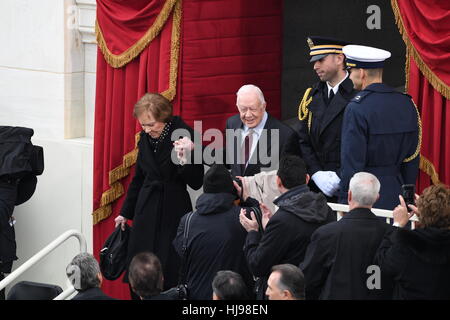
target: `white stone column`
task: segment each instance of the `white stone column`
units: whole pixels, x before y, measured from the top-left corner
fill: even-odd
[[[45,172],[39,177],[35,194],[28,202],[15,208],[17,251],[18,260],[14,264],[15,269],[61,234],[69,229],[78,229],[87,237],[88,251],[92,252],[92,217],[93,131],[95,88],[96,48],[94,37],[95,1],[55,0],[0,0],[0,116],[0,125],[21,126],[34,128],[33,143],[44,147]],[[78,250],[76,241],[72,239],[18,279],[58,284],[64,287],[66,282],[65,268]]]

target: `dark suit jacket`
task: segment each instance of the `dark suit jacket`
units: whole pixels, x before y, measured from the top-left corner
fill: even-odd
[[[342,125],[345,108],[356,92],[353,88],[353,82],[347,77],[340,85],[337,93],[327,106],[324,96],[328,89],[325,82],[318,82],[313,88],[310,95],[312,100],[308,107],[312,115],[311,129],[308,128],[308,117],[302,121],[298,121],[298,126],[302,156],[306,163],[308,168],[308,173],[311,175],[318,171],[333,171],[340,175],[340,158],[341,136]],[[312,189],[319,191],[318,189]]]
[[[392,227],[375,216],[369,209],[361,208],[356,208],[347,213],[341,220],[328,224],[317,229],[313,234],[303,262],[300,266],[305,276],[306,299],[311,300],[318,299],[329,300],[390,299],[392,292],[392,284],[384,281],[383,277],[380,278],[381,284],[381,289],[368,290],[367,281],[373,272],[368,272],[368,267],[374,264],[375,255],[385,233],[391,231]]]
[[[267,131],[267,144],[262,142],[264,133],[262,134],[245,170],[243,171],[243,167],[237,160],[241,146],[241,140],[236,134],[230,142],[227,138],[226,145],[226,162],[231,169],[232,176],[251,176],[261,172],[261,168],[266,167],[278,168],[278,163],[273,163],[265,161],[259,155],[272,159],[272,152],[276,152],[278,145],[278,156],[273,158],[279,160],[283,154],[289,154],[300,155],[300,148],[298,142],[298,136],[294,130],[268,114],[268,118],[264,127]],[[226,129],[243,129],[243,124],[238,114],[227,119],[226,125]],[[272,141],[272,130],[277,129],[279,130],[279,141]],[[233,154],[229,155],[231,150]]]
[[[117,300],[113,298],[108,296],[102,292],[100,288],[91,288],[84,291],[80,291],[72,300]]]

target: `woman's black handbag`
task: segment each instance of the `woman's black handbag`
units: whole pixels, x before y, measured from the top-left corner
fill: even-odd
[[[127,251],[128,247],[128,242],[130,234],[130,228],[126,223],[124,232],[121,230],[121,226],[119,225],[108,238],[105,242],[103,247],[100,252],[100,268],[103,275],[107,280],[115,280],[120,277],[126,268]]]

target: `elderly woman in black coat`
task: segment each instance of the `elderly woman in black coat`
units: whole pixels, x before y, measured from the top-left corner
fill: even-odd
[[[394,289],[393,298],[405,300],[432,299],[450,299],[450,189],[442,185],[437,185],[426,188],[417,200],[417,207],[411,205],[412,213],[408,214],[405,202],[400,195],[401,204],[394,209],[394,225],[399,226],[391,234],[387,234],[381,244],[376,256],[375,263],[379,265],[382,273],[390,277],[394,282]],[[420,224],[416,230],[407,230],[403,228],[413,214],[417,214]]]
[[[169,288],[177,285],[180,260],[172,245],[172,241],[175,237],[180,218],[193,209],[186,185],[196,190],[202,186],[204,169],[202,164],[180,164],[182,150],[175,153],[173,140],[177,140],[187,133],[193,137],[193,130],[179,117],[172,115],[172,107],[170,102],[160,94],[146,93],[136,104],[134,108],[134,116],[143,127],[138,145],[139,149],[135,171],[135,175],[130,185],[120,215],[114,220],[117,227],[120,223],[123,227],[128,220],[134,220],[128,247],[127,266],[137,253],[149,251],[155,253],[159,258],[163,266],[165,287]],[[123,281],[128,282],[127,273]]]

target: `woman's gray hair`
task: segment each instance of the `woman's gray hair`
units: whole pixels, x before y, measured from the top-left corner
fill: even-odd
[[[258,97],[261,103],[261,104],[265,104],[265,99],[262,90],[258,87],[252,84],[246,84],[248,85],[244,85],[236,92],[237,97],[244,93],[255,92]]]
[[[92,288],[100,287],[101,284],[98,275],[101,271],[99,265],[97,261],[93,255],[89,253],[81,253],[76,256],[73,259],[68,265],[66,269],[66,274],[76,290],[83,291]]]
[[[352,200],[362,206],[372,206],[377,200],[379,195],[380,187],[380,183],[376,176],[370,173],[364,172],[358,172],[350,179],[349,189],[352,193]]]

